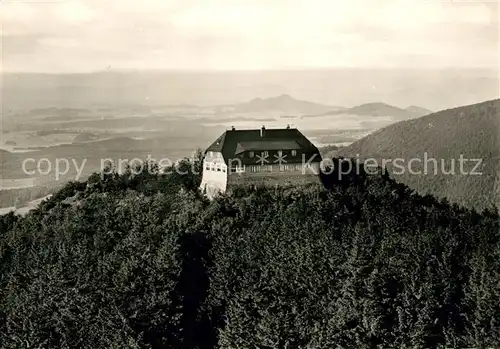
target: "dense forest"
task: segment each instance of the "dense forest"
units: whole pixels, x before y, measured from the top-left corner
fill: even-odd
[[[423,196],[385,175],[349,174],[339,177],[337,171],[323,178],[325,186],[238,188],[231,193],[208,202],[197,190],[200,178],[190,171],[185,175],[126,171],[122,174],[94,174],[85,183],[72,182],[22,218],[12,213],[0,217],[0,348],[329,348],[371,348],[500,347],[500,236],[499,217],[495,209],[478,212],[429,196]],[[198,169],[200,164],[186,160],[177,165],[184,170]],[[336,170],[346,161],[336,159]]]

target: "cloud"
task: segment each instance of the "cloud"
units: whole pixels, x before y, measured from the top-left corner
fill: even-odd
[[[289,67],[317,67],[355,66],[366,67],[404,66],[498,66],[498,5],[481,2],[464,2],[401,0],[290,0],[286,1],[252,0],[120,0],[67,0],[62,2],[38,4],[34,3],[3,3],[2,13],[4,45],[4,63],[15,70],[49,70],[53,69],[100,70],[110,65],[117,68],[218,69],[255,69]]]

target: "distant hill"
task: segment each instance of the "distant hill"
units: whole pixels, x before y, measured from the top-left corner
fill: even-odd
[[[268,98],[256,98],[246,103],[236,104],[233,109],[237,112],[260,112],[264,111],[277,110],[285,112],[294,112],[307,114],[316,113],[322,113],[332,109],[338,108],[343,109],[339,107],[334,107],[312,102],[295,99],[288,95],[284,94],[276,97]]]
[[[400,108],[381,102],[376,102],[372,103],[368,103],[349,108],[338,109],[330,110],[319,115],[308,115],[311,116],[319,116],[343,114],[347,114],[363,116],[372,116],[376,117],[389,116],[399,120],[403,120],[423,116],[432,112],[427,110],[427,109],[414,106],[409,107],[405,109]]]
[[[403,118],[413,116],[409,111],[384,103],[367,103],[351,108],[346,111],[347,112],[358,115],[373,116],[393,116]]]
[[[2,78],[2,91],[4,116],[12,111],[56,106],[60,108],[85,108],[96,107],[115,110],[137,105],[154,107],[170,105],[192,104],[201,106],[239,103],[257,97],[278,96],[286,93],[311,101],[326,95],[334,95],[339,104],[351,106],[363,103],[360,96],[376,101],[390,100],[399,105],[421,104],[435,110],[496,98],[498,94],[498,75],[496,69],[473,68],[460,70],[460,74],[454,69],[440,69],[438,79],[434,68],[426,69],[314,69],[255,71],[122,71],[108,70],[101,72],[73,74],[23,73],[3,73]],[[399,87],[395,89],[395,78]],[[372,88],[376,80],[376,89]]]
[[[389,164],[387,168],[394,174],[396,179],[423,193],[432,193],[438,196],[446,197],[453,202],[480,209],[487,207],[496,202],[495,181],[499,163],[500,147],[499,141],[500,117],[499,113],[500,99],[441,111],[416,119],[401,122],[388,126],[369,135],[340,150],[337,155],[348,157],[356,157],[358,153],[361,159],[374,158],[381,164],[382,159],[404,159],[405,173]],[[476,163],[471,159],[482,159],[482,166],[474,172],[481,172],[481,175],[471,175]],[[407,170],[410,159],[415,159],[411,166],[414,173],[421,170],[422,174],[412,174]],[[437,168],[430,159],[425,173],[424,160],[433,158],[437,160]],[[459,162],[461,154],[467,161],[461,171]],[[453,165],[454,174],[443,173],[442,162],[447,173]]]

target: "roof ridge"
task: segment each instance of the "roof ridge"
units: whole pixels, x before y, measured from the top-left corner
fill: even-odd
[[[298,130],[298,128],[294,127],[276,128],[269,128],[265,127],[264,129],[267,131],[275,131],[273,130],[287,131]],[[247,131],[260,131],[261,129],[262,128],[253,129],[255,128],[249,129],[240,129],[234,128],[236,129],[227,129],[226,132],[230,132]]]

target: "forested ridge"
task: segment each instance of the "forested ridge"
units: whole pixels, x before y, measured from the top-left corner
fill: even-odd
[[[483,102],[440,111],[415,119],[395,123],[376,131],[336,152],[336,156],[353,157],[358,156],[362,159],[375,159],[379,165],[385,160],[404,158],[406,166],[412,160],[411,170],[407,167],[402,172],[389,163],[386,168],[396,180],[405,184],[423,194],[431,194],[441,197],[446,197],[450,202],[473,208],[489,208],[491,204],[499,205],[497,179],[500,168],[500,99]],[[463,174],[457,165],[461,156],[466,159]],[[473,171],[479,160],[481,164]],[[422,173],[415,176],[414,171]],[[428,162],[426,158],[436,160]]]
[[[12,213],[0,217],[0,348],[372,348],[500,347],[500,234],[499,217],[495,209],[478,212],[419,194],[385,175],[350,174],[338,179],[336,172],[323,178],[326,188],[315,186],[268,188],[241,188],[210,202],[197,191],[199,177],[194,174],[134,174],[129,171],[123,174],[92,175],[86,182],[69,184],[24,217]],[[192,164],[185,160],[178,165],[188,170]]]

